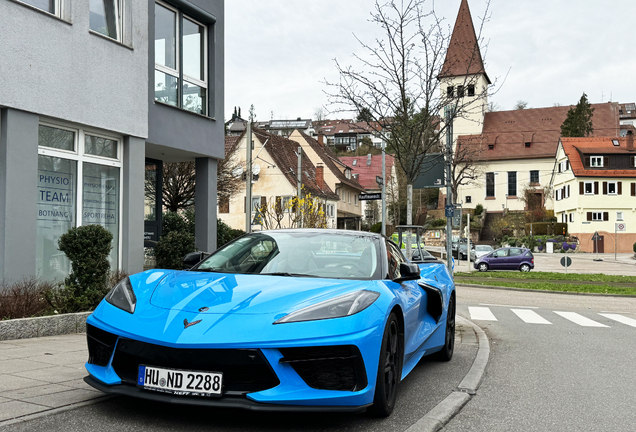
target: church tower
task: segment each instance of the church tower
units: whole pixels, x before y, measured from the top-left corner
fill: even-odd
[[[463,112],[460,118],[455,119],[453,126],[454,144],[458,135],[482,134],[484,117],[488,104],[488,87],[491,83],[484,66],[470,11],[467,0],[461,0],[461,4],[453,31],[443,67],[438,77],[440,84],[441,97],[449,99],[456,98],[458,105],[463,106]]]

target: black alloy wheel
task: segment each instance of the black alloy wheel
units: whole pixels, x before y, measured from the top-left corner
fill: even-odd
[[[454,351],[455,336],[456,316],[456,312],[455,297],[452,293],[449,301],[447,317],[446,321],[445,344],[441,350],[437,354],[437,360],[444,361],[449,361],[452,359]]]
[[[388,417],[394,409],[397,398],[397,389],[400,381],[402,368],[402,345],[399,327],[395,314],[391,313],[387,322],[382,340],[375,391],[374,402],[369,411],[373,415],[379,417]]]

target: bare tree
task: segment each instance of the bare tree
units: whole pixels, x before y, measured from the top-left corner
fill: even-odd
[[[377,38],[373,44],[368,44],[358,39],[362,49],[362,54],[353,54],[359,66],[342,66],[336,59],[336,66],[340,76],[339,82],[328,83],[330,102],[337,107],[336,111],[358,113],[364,111],[369,114],[367,122],[373,134],[387,142],[407,180],[407,223],[412,224],[412,184],[420,173],[420,167],[429,151],[441,149],[440,137],[444,136],[455,118],[462,117],[474,101],[486,95],[487,89],[477,85],[478,77],[472,72],[475,64],[483,64],[477,43],[473,53],[462,53],[469,63],[454,66],[465,67],[466,77],[461,86],[457,85],[457,91],[441,92],[439,77],[445,68],[446,54],[451,35],[434,11],[427,12],[423,11],[425,0],[404,0],[380,4],[377,0],[370,19],[382,29],[383,37]],[[448,117],[443,122],[440,117],[448,106]],[[477,98],[463,96],[468,88],[470,95]],[[453,160],[449,153],[446,160]]]
[[[476,185],[483,174],[483,169],[481,164],[479,163],[482,150],[481,137],[471,137],[457,144],[454,154],[454,159],[451,168],[452,192],[454,197],[458,197],[458,191],[460,186],[469,185]]]
[[[513,109],[516,110],[520,110],[527,109],[528,107],[528,102],[523,100],[518,100],[515,105]]]

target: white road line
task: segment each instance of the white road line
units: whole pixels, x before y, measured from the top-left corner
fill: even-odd
[[[581,326],[588,327],[610,327],[592,320],[581,315],[577,313],[571,312],[563,312],[553,311],[557,314],[568,320],[573,322]]]
[[[532,310],[522,309],[511,309],[513,313],[514,313],[522,320],[526,323],[533,324],[553,324]]]
[[[525,306],[520,306],[506,305],[492,304],[488,304],[480,303],[481,306],[487,306],[502,307],[515,308],[534,309],[539,309],[539,307]]]
[[[634,327],[636,327],[636,319],[629,318],[618,314],[609,314],[599,313],[599,315],[624,324]]]
[[[485,307],[468,307],[471,319],[475,320],[492,321],[497,321],[496,317],[492,313],[489,308]]]

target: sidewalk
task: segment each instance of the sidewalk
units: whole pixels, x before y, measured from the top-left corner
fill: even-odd
[[[87,374],[84,365],[88,357],[86,345],[86,335],[82,333],[68,335],[4,341],[0,341],[0,427],[14,419],[104,397],[106,396],[84,383],[83,378]]]

